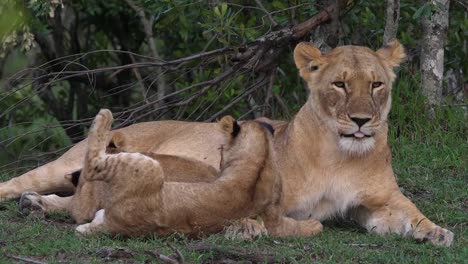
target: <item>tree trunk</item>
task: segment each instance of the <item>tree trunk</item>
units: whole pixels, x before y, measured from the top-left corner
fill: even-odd
[[[443,89],[442,84],[444,72],[444,49],[448,28],[449,6],[449,0],[436,0],[431,0],[430,4],[433,5],[434,10],[430,16],[425,16],[422,18],[423,34],[420,62],[422,86],[422,91],[426,98],[432,110],[434,105],[440,104],[442,100],[442,93]]]
[[[396,38],[397,34],[398,26],[400,15],[400,1],[398,0],[387,0],[386,17],[386,22],[384,34],[384,44],[385,44],[392,40]]]
[[[318,0],[317,3],[318,11],[328,6],[335,5],[336,7],[330,14],[331,19],[328,23],[321,25],[312,33],[311,41],[314,45],[320,49],[322,53],[326,53],[337,46],[342,44],[343,30],[340,24],[340,13],[346,6],[347,0]]]

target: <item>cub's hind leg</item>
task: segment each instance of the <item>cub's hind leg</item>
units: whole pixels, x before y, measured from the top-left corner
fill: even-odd
[[[90,223],[79,225],[76,229],[76,231],[83,235],[93,235],[101,233],[105,231],[106,231],[105,216],[105,211],[106,210],[102,209],[98,211],[97,211],[94,218]]]
[[[86,153],[84,169],[84,178],[87,180],[104,180],[104,177],[109,173],[106,173],[105,168],[107,164],[106,159],[109,155],[105,153],[106,148],[110,135],[110,130],[113,119],[112,113],[106,109],[101,109],[97,116],[95,118],[88,134],[88,148]]]
[[[280,237],[308,237],[313,236],[319,233],[323,230],[323,226],[319,221],[313,220],[296,220],[292,218],[284,216],[280,216],[274,220],[265,219],[265,225],[270,235]]]

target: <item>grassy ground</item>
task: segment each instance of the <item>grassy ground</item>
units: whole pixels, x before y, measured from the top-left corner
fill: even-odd
[[[224,239],[220,234],[201,240],[191,240],[178,236],[162,239],[133,239],[87,238],[77,237],[73,231],[74,225],[68,223],[67,217],[63,215],[52,215],[44,220],[20,215],[17,208],[17,202],[13,201],[0,204],[0,263],[18,262],[17,256],[37,261],[56,263],[61,262],[123,262],[128,263],[135,262],[156,261],[152,253],[172,254],[171,245],[179,249],[188,262],[208,262],[260,260],[293,263],[308,263],[313,262],[334,263],[464,263],[468,260],[468,202],[466,157],[467,143],[461,140],[452,142],[436,142],[425,144],[404,138],[392,141],[394,156],[394,166],[404,193],[410,197],[429,218],[454,232],[456,236],[454,245],[450,248],[440,248],[396,236],[380,236],[368,233],[350,223],[326,223],[324,232],[315,237],[296,239],[261,238],[251,242]]]

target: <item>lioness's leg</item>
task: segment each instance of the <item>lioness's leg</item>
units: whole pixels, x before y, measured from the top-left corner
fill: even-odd
[[[252,239],[269,234],[265,226],[263,221],[257,221],[256,219],[244,218],[239,221],[233,223],[225,229],[225,237],[232,239]]]
[[[36,192],[41,194],[48,193],[74,190],[73,185],[68,181],[64,179],[64,175],[69,174],[81,168],[86,147],[86,140],[77,144],[56,160],[28,172],[22,175],[0,184],[0,200],[5,199],[10,199],[19,198],[23,192]]]
[[[323,230],[323,226],[319,221],[313,220],[296,220],[292,218],[283,216],[275,219],[265,219],[265,225],[267,229],[269,234],[273,236],[284,237],[307,237],[315,235],[319,233]]]
[[[61,197],[53,194],[49,195],[42,196],[35,192],[27,192],[22,194],[19,204],[20,210],[23,214],[28,214],[32,211],[43,213],[60,212],[66,212],[72,198],[73,197]]]
[[[356,209],[353,215],[355,219],[369,231],[381,234],[390,233],[394,233],[411,236],[418,240],[428,240],[435,245],[451,246],[453,239],[453,233],[446,229],[439,227],[424,216],[410,200],[399,191],[395,191],[386,202],[382,203],[382,206],[376,206],[372,205],[374,199],[369,196],[369,204],[364,201],[363,206]]]

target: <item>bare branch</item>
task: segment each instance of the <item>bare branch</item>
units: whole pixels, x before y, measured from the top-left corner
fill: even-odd
[[[37,264],[45,264],[45,262],[38,261],[30,258],[21,257],[17,256],[9,255],[5,255],[8,257],[12,259],[18,260],[23,262]]]
[[[290,117],[291,115],[289,111],[289,109],[282,99],[281,97],[276,94],[274,94],[274,97],[276,101],[277,101],[281,108],[283,112],[286,116]]]
[[[331,19],[331,14],[336,10],[337,6],[336,4],[327,7],[322,11],[318,14],[309,19],[308,20],[297,25],[292,28],[293,36],[294,39],[299,39],[303,37],[313,29],[319,25]]]
[[[271,13],[267,11],[265,7],[263,5],[261,1],[262,0],[255,0],[256,3],[261,10],[265,12],[266,15],[272,26],[276,26],[278,25],[276,21],[275,21],[271,15]]]
[[[149,250],[143,251],[147,254],[155,258],[156,259],[161,261],[166,264],[184,264],[185,262],[185,260],[182,254],[178,249],[173,246],[169,244],[168,245],[169,249],[170,248],[174,251],[175,255],[174,257],[172,256],[167,256],[163,254],[159,253],[155,253]]]
[[[270,105],[273,93],[273,86],[276,78],[276,74],[277,70],[275,67],[269,74],[268,79],[268,84],[266,88],[266,93],[264,103],[266,105]],[[271,116],[271,107],[265,107],[264,109],[263,107],[262,114],[264,116]]]
[[[219,111],[210,117],[207,121],[211,122],[213,121],[233,106],[243,98],[247,96],[257,89],[259,87],[266,84],[268,80],[264,77],[259,81],[258,81],[245,90],[246,91],[232,100],[231,102],[226,105]]]

